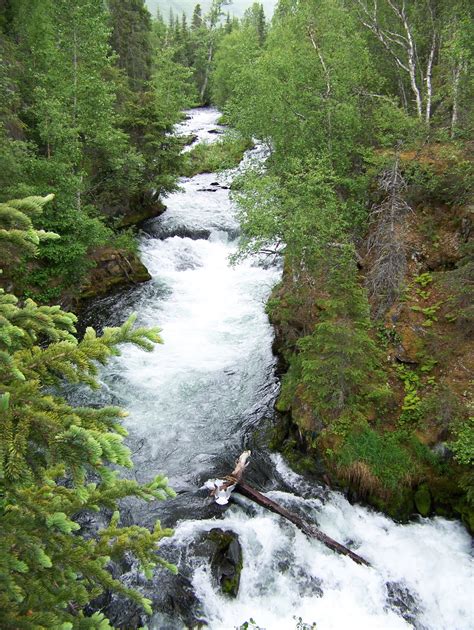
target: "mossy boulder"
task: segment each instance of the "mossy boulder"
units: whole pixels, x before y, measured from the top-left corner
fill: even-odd
[[[415,364],[419,364],[419,355],[423,348],[423,341],[421,337],[421,333],[419,333],[414,325],[403,324],[397,327],[397,332],[400,338],[400,342],[396,350],[396,357],[401,363]]]
[[[238,593],[243,562],[242,549],[237,535],[233,531],[216,528],[211,530],[205,537],[205,541],[208,548],[211,570],[214,579],[217,585],[224,594],[232,597],[236,597]]]
[[[95,265],[89,272],[82,285],[79,293],[78,300],[92,299],[109,293],[116,289],[145,282],[151,279],[151,275],[136,254],[122,250],[118,250],[111,248],[102,248],[95,251],[91,257]]]
[[[421,484],[417,490],[414,495],[414,500],[416,508],[421,515],[421,516],[426,517],[430,514],[431,510],[431,494],[429,488],[426,484]]]
[[[152,191],[148,195],[144,196],[138,204],[132,206],[123,214],[119,220],[118,227],[123,228],[138,225],[149,219],[156,218],[165,212],[166,207],[156,195]]]

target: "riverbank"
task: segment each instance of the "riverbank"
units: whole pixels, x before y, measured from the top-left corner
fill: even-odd
[[[402,171],[406,173],[436,171],[437,188],[430,187],[409,181],[405,199],[413,209],[397,229],[400,247],[407,257],[406,270],[401,281],[405,288],[381,319],[378,315],[376,298],[371,296],[371,339],[382,350],[379,366],[389,389],[389,397],[372,403],[362,414],[357,402],[350,408],[346,424],[321,418],[314,410],[312,388],[324,385],[305,381],[301,365],[309,359],[305,341],[324,316],[325,283],[309,274],[297,274],[287,267],[282,283],[274,290],[268,310],[276,332],[275,349],[282,362],[283,378],[282,392],[276,406],[281,415],[271,443],[289,458],[296,470],[321,474],[335,487],[343,489],[352,500],[369,504],[404,522],[418,514],[424,517],[434,515],[460,518],[472,533],[474,526],[474,506],[469,498],[472,486],[470,456],[473,431],[469,418],[472,405],[471,375],[474,368],[468,291],[465,284],[472,233],[472,207],[459,201],[465,182],[454,175],[455,163],[462,163],[462,157],[453,157],[452,164],[439,158],[437,147],[425,147],[423,154],[401,154]],[[358,249],[360,285],[365,286],[372,280],[377,261],[377,252],[373,245],[377,224],[373,225]],[[361,380],[370,380],[373,376],[370,371],[360,375]],[[372,204],[378,200],[373,192]]]

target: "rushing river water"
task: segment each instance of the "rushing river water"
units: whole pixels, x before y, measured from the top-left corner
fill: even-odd
[[[202,174],[182,182],[182,191],[168,197],[165,215],[148,223],[141,244],[142,258],[154,279],[145,286],[99,301],[88,315],[109,324],[122,321],[129,312],[136,311],[142,324],[161,327],[164,344],[148,354],[130,347],[104,372],[103,401],[124,405],[131,413],[125,421],[137,479],[145,481],[164,471],[179,496],[163,503],[147,505],[130,502],[122,513],[129,521],[149,525],[157,518],[176,529],[174,537],[161,545],[161,553],[180,567],[177,579],[161,569],[152,583],[146,583],[131,566],[124,581],[141,585],[158,610],[149,627],[162,630],[188,627],[199,617],[213,630],[232,630],[251,618],[265,630],[293,630],[299,617],[321,630],[376,630],[412,628],[431,630],[467,630],[474,627],[470,538],[460,523],[437,518],[401,525],[372,510],[350,504],[341,494],[332,492],[293,473],[280,456],[267,453],[264,436],[278,388],[271,349],[272,331],[264,312],[265,302],[281,271],[249,261],[230,267],[228,257],[235,251],[238,227],[227,187],[232,174]],[[243,500],[225,509],[212,504],[201,487],[206,479],[229,473],[236,457],[246,446],[254,450],[247,478],[285,506],[305,515],[332,537],[349,546],[370,561],[373,567],[359,566],[310,539],[281,518]],[[213,582],[207,559],[196,551],[195,540],[216,526],[237,533],[244,554],[239,594],[234,600],[220,593]],[[209,108],[193,110],[178,132],[198,135],[198,141],[216,139],[218,111]],[[261,159],[262,149],[255,149],[245,159]]]

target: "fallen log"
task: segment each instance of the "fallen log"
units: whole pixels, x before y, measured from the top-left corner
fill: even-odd
[[[252,500],[264,507],[290,521],[308,536],[318,540],[332,550],[340,554],[345,555],[352,559],[356,563],[370,566],[368,561],[351,550],[328,536],[313,525],[307,522],[297,514],[289,510],[270,499],[244,482],[240,480],[235,489],[235,491]]]
[[[347,556],[355,562],[362,565],[370,566],[369,562],[348,548],[328,536],[312,524],[309,523],[300,516],[284,507],[250,486],[242,480],[242,476],[248,464],[248,460],[250,456],[250,451],[244,451],[237,461],[233,472],[222,480],[216,480],[209,482],[207,486],[211,489],[211,495],[215,496],[216,503],[223,504],[227,503],[232,491],[239,493],[263,507],[283,517],[291,522],[309,537],[318,540],[335,552]]]

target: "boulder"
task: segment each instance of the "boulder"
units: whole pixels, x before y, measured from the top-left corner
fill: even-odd
[[[399,362],[410,364],[419,364],[419,354],[423,347],[423,341],[417,333],[416,329],[413,325],[403,324],[396,327],[400,340],[400,342],[396,349],[396,357]]]
[[[414,495],[414,500],[417,511],[419,512],[421,516],[426,517],[430,515],[431,509],[431,494],[429,489],[426,484],[421,484],[417,490]]]
[[[225,594],[231,597],[236,597],[238,593],[241,572],[243,564],[242,549],[237,536],[233,531],[214,528],[204,535],[198,545],[196,550],[199,554],[209,559],[212,576],[217,587]]]
[[[100,248],[90,256],[96,265],[89,272],[82,284],[79,295],[77,299],[82,300],[95,298],[109,293],[116,289],[145,282],[151,279],[151,275],[136,254],[120,250],[116,250],[109,248]]]

